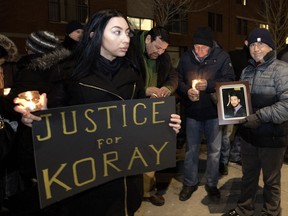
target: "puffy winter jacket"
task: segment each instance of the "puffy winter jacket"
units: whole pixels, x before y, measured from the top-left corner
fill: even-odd
[[[258,65],[257,66],[253,59],[249,59],[249,65],[242,71],[241,80],[247,80],[249,82],[253,112],[259,110],[262,123],[257,129],[253,129],[241,128],[241,134],[244,139],[254,145],[266,147],[282,147],[288,145],[288,71],[288,64],[283,61],[277,60],[273,50],[264,57],[264,62]]]

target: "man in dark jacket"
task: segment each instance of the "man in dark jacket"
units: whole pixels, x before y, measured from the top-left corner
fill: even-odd
[[[275,45],[270,33],[267,29],[257,28],[252,30],[248,37],[247,42],[252,59],[249,60],[249,64],[243,71],[240,79],[249,81],[253,113],[245,118],[240,120],[242,126],[239,130],[241,141],[242,171],[243,173],[241,189],[241,194],[236,207],[228,212],[224,216],[254,215],[255,206],[254,206],[260,174],[262,171],[264,184],[263,191],[263,206],[261,211],[261,215],[266,215],[277,216],[281,215],[281,169],[285,152],[288,142],[288,79],[288,63],[276,59],[275,49]]]
[[[222,128],[218,123],[217,105],[213,101],[212,93],[215,93],[215,82],[234,81],[234,73],[230,59],[228,54],[219,47],[214,45],[211,29],[207,27],[200,27],[194,35],[192,40],[193,46],[192,50],[189,50],[181,56],[178,66],[179,80],[178,91],[185,110],[186,122],[186,152],[184,164],[184,178],[183,187],[178,198],[183,202],[189,199],[193,192],[197,190],[199,181],[198,174],[199,151],[203,132],[207,141],[208,149],[206,175],[207,182],[205,188],[210,198],[219,200],[220,193],[217,187],[219,175],[218,170],[221,145],[222,132]]]
[[[157,26],[148,31],[140,31],[136,33],[133,39],[132,46],[134,45],[136,49],[130,49],[133,51],[138,51],[133,56],[135,63],[141,72],[145,85],[145,89],[146,97],[154,98],[163,97],[168,97],[174,93],[178,84],[178,75],[172,64],[169,54],[166,51],[170,42],[170,36],[168,31],[162,27]],[[144,174],[144,201],[148,201],[155,205],[159,206],[164,205],[165,201],[163,196],[167,190],[173,176],[174,169],[166,169],[161,171],[156,171],[155,174],[153,172]],[[154,176],[155,176],[155,183],[154,180]]]

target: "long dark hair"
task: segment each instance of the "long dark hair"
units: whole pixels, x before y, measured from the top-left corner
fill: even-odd
[[[87,76],[90,72],[97,69],[97,62],[100,56],[100,51],[102,43],[103,34],[106,26],[111,18],[116,17],[121,17],[125,19],[129,25],[127,18],[120,12],[114,9],[105,9],[107,10],[102,10],[94,14],[84,28],[84,31],[82,39],[76,49],[72,56],[77,62],[75,69],[73,70],[72,77],[76,79]],[[93,37],[90,36],[91,32],[94,32]]]

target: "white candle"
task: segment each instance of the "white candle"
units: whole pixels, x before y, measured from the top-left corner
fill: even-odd
[[[198,90],[196,88],[196,84],[201,80],[194,79],[193,81],[192,79],[192,87],[194,90]]]
[[[197,97],[196,95],[193,101],[198,101],[199,99],[199,90],[196,89],[196,84],[201,81],[197,79],[193,79],[195,80],[192,80],[192,89],[195,90],[193,91],[197,93]]]

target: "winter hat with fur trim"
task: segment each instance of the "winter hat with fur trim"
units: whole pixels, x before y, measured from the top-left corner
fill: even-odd
[[[205,45],[211,47],[213,47],[213,38],[212,31],[210,27],[199,27],[195,33],[193,37],[192,42],[193,45],[198,44]]]
[[[18,57],[18,50],[14,42],[4,35],[0,34],[0,47],[1,51],[0,58],[3,57],[5,58],[7,62],[16,61]]]
[[[60,44],[60,42],[59,38],[54,35],[54,33],[46,31],[38,31],[36,32],[32,32],[29,36],[26,41],[26,46],[28,50],[30,50],[35,53],[41,54],[50,52],[56,49]]]
[[[79,22],[75,20],[71,21],[67,24],[66,30],[66,34],[68,35],[74,31],[78,29],[83,29],[83,25]]]
[[[249,35],[247,40],[248,42],[248,48],[252,43],[257,42],[261,42],[266,44],[274,50],[275,48],[275,44],[272,37],[271,33],[266,29],[262,28],[255,28],[255,29],[251,31]]]

